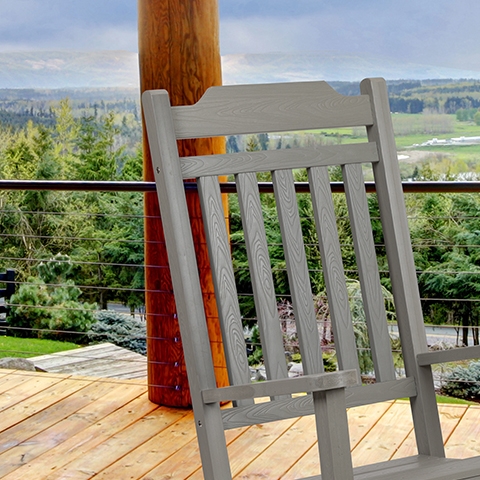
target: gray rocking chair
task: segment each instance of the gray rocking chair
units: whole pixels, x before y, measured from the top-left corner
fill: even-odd
[[[312,414],[316,417],[321,476],[309,477],[326,480],[371,479],[480,479],[480,457],[462,460],[445,458],[431,368],[431,364],[480,357],[480,346],[435,352],[428,352],[386,87],[383,79],[365,79],[361,84],[361,96],[341,96],[324,82],[213,87],[193,106],[171,107],[166,90],[144,92],[143,104],[172,276],[205,480],[230,480],[232,475],[223,430]],[[418,452],[416,456],[352,469],[346,408],[406,397],[410,398]],[[217,176],[233,174],[236,184],[267,378],[265,382],[251,383],[231,253]],[[360,126],[367,127],[368,143],[306,147],[179,158],[176,141],[182,139]],[[305,376],[289,379],[257,179],[258,172],[271,172],[289,285]],[[341,166],[376,380],[374,384],[362,385],[331,191],[328,166]],[[217,389],[184,190],[184,179],[196,179],[200,198],[231,386]],[[292,171],[306,168],[312,201],[339,369],[331,373],[325,373]],[[373,168],[406,373],[404,378],[396,378],[362,171],[364,163]],[[220,408],[223,403],[231,401],[231,408]]]

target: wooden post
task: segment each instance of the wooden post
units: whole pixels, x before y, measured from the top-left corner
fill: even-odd
[[[139,14],[139,50],[141,91],[162,88],[169,92],[172,105],[186,105],[196,103],[208,87],[221,84],[221,62],[219,49],[218,0],[138,0]],[[149,398],[154,403],[171,406],[190,406],[190,399],[176,312],[156,193],[146,193],[145,198],[145,239],[147,335]],[[218,383],[222,387],[228,384],[211,277],[198,198],[197,194],[189,194],[187,200],[190,212],[204,296],[204,301]],[[204,139],[191,141],[182,141],[179,147],[181,156],[217,153],[223,153],[226,143],[221,139]],[[154,180],[148,145],[144,128],[144,179],[149,182]]]

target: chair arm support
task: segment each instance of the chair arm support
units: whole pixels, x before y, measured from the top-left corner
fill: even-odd
[[[203,401],[207,404],[222,402],[241,400],[263,397],[285,395],[308,392],[324,391],[353,386],[359,384],[359,378],[356,370],[347,370],[343,371],[317,374],[287,379],[273,380],[269,380],[252,384],[232,386],[214,389],[204,390],[202,392]]]
[[[439,363],[451,362],[470,359],[480,358],[480,346],[476,346],[456,348],[447,350],[432,351],[423,353],[417,355],[417,361],[419,366],[426,366]]]

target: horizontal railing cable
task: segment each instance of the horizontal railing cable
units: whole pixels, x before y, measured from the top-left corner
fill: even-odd
[[[23,238],[34,239],[49,240],[72,241],[77,241],[94,242],[96,241],[113,243],[114,242],[132,244],[143,244],[145,243],[143,239],[133,240],[130,239],[93,237],[84,237],[62,236],[49,236],[45,235],[25,234],[10,234],[0,233],[0,238]],[[160,243],[159,241],[154,243]]]

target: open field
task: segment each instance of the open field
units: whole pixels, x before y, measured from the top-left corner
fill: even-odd
[[[433,138],[444,139],[449,139],[453,137],[470,136],[480,136],[480,126],[476,125],[472,122],[461,122],[457,120],[455,115],[402,114],[392,114],[394,124],[397,147],[403,148],[423,143]],[[309,133],[316,135],[323,135],[326,140],[337,141],[344,143],[357,142],[366,137],[366,132],[359,128],[340,128],[334,129],[313,130]],[[436,122],[429,121],[430,116],[436,118]],[[442,118],[448,120],[443,123]],[[468,148],[468,146],[462,147],[460,148]],[[450,128],[444,128],[446,126]]]
[[[459,122],[455,115],[403,114],[394,114],[393,119],[396,130],[395,137],[402,164],[402,174],[406,179],[412,176],[416,166],[428,163],[435,174],[452,179],[459,175],[472,172],[478,175],[480,171],[480,144],[466,145],[450,145],[432,144],[425,146],[421,145],[435,138],[439,140],[448,140],[452,138],[467,137],[480,137],[480,126],[470,122]],[[311,142],[311,139],[307,140],[308,136],[323,144],[333,144],[340,143],[344,144],[366,142],[366,132],[359,128],[342,128],[344,129],[316,130],[305,134],[285,134],[284,141],[292,138],[299,142]],[[275,148],[272,144],[269,148]]]

